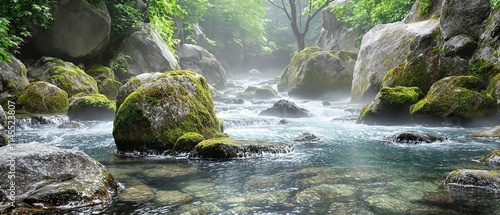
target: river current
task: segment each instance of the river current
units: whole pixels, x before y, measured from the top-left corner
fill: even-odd
[[[444,179],[451,171],[459,169],[488,169],[486,165],[476,160],[499,146],[500,140],[473,139],[466,136],[471,133],[485,128],[427,127],[422,125],[374,126],[358,124],[348,117],[359,112],[360,105],[349,104],[348,100],[334,101],[325,104],[321,101],[290,100],[314,114],[314,118],[290,119],[290,124],[279,124],[280,118],[257,116],[259,112],[271,106],[277,100],[245,100],[243,104],[227,104],[220,102],[215,103],[218,117],[224,122],[225,132],[235,139],[290,143],[295,148],[291,154],[263,155],[242,159],[225,161],[191,160],[186,157],[154,156],[143,158],[118,157],[112,134],[112,122],[89,121],[84,123],[89,128],[76,130],[59,130],[56,125],[40,125],[18,131],[17,143],[43,142],[63,148],[80,150],[103,163],[126,189],[111,206],[92,213],[113,214],[500,214],[500,201],[494,198],[474,199],[451,197],[443,186]],[[420,131],[448,138],[444,142],[416,145],[401,145],[385,140],[388,135],[404,131]],[[237,87],[228,89],[225,94],[232,97],[238,92],[244,91],[247,86],[261,86],[267,84],[255,81],[233,81]],[[293,142],[294,137],[306,132],[319,136],[320,141],[309,143]]]

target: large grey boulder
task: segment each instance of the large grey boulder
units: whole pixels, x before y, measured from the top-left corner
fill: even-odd
[[[461,34],[465,34],[477,39],[480,36],[484,26],[484,22],[487,18],[490,12],[491,7],[490,0],[470,0],[466,1],[460,0],[444,0],[442,7],[442,14],[440,18],[441,22],[441,28],[443,36],[447,40],[452,37]]]
[[[118,151],[135,152],[133,151],[145,152],[153,150],[160,153],[172,149],[177,139],[186,133],[191,132],[195,132],[202,135],[207,139],[212,137],[223,131],[222,124],[215,114],[215,109],[210,94],[208,85],[204,77],[194,72],[188,71],[172,71],[161,76],[157,79],[144,84],[131,94],[127,98],[121,105],[116,114],[114,122],[113,134]]]
[[[11,62],[4,61],[0,62],[0,101],[5,99],[10,98],[20,93],[29,83],[27,76],[27,72],[26,68],[22,62],[13,56],[9,55]]]
[[[4,211],[13,198],[16,214],[28,214],[45,212],[50,213],[56,209],[65,210],[97,205],[104,206],[111,204],[118,191],[119,186],[105,166],[82,152],[58,148],[47,144],[34,143],[14,144],[9,147],[0,147],[0,154],[9,156],[0,156],[0,201],[4,203],[0,205],[0,210],[8,214],[12,207]],[[15,183],[15,190],[11,192],[12,183]],[[15,180],[11,175],[15,175]]]
[[[39,29],[32,40],[34,49],[43,56],[51,56],[60,58],[66,60],[82,60],[94,57],[104,49],[109,41],[111,19],[103,0],[98,3],[92,3],[86,0],[59,0],[52,12],[54,18],[48,30]]]
[[[500,28],[500,10],[492,10],[486,22],[484,30],[479,39],[478,47],[472,58],[474,60],[478,60],[482,59],[489,62],[496,63],[500,62],[498,55],[492,54],[499,51],[500,45],[499,40],[500,42],[500,34],[497,33]]]
[[[433,18],[438,18],[441,14],[442,7],[443,3],[446,0],[416,0],[411,9],[410,12],[402,21],[406,23],[410,23],[422,21],[427,20]],[[426,5],[426,4],[430,4],[431,5],[427,6]]]
[[[165,73],[144,73],[133,77],[129,79],[129,81],[119,88],[116,99],[116,109],[118,112],[118,110],[121,105],[129,95],[135,91],[142,85],[150,81],[155,80],[159,77]]]
[[[221,89],[225,88],[227,83],[225,75],[225,71],[220,62],[210,53],[205,49],[199,46],[194,45],[190,44],[184,44],[180,47],[178,56],[179,56],[180,65],[182,69],[196,72],[200,74],[206,78],[209,84],[213,86],[217,89]]]
[[[347,97],[350,91],[352,80],[352,76],[357,53],[348,51],[324,51],[318,47],[308,47],[297,54],[293,57],[291,63],[286,67],[278,85],[278,90],[283,91],[288,90],[288,95],[295,98],[310,99],[338,99]]]
[[[428,20],[426,21],[407,24],[400,22],[378,25],[371,29],[363,38],[362,42],[354,70],[351,94],[353,100],[369,100],[373,99],[379,90],[383,79],[387,72],[393,68],[404,63],[407,58],[409,53],[414,56],[418,56],[422,53],[428,50],[428,47],[414,44],[425,44],[425,41],[435,36],[441,36],[439,33],[439,20]]]
[[[28,68],[28,77],[31,82],[36,81],[44,81],[55,85],[65,91],[70,97],[78,93],[91,94],[98,93],[98,89],[96,81],[77,66],[70,62],[63,61],[63,60],[51,57],[42,57],[34,64]]]
[[[317,46],[323,49],[328,51],[335,50],[357,50],[355,43],[356,39],[360,33],[356,31],[348,31],[348,26],[343,22],[338,19],[335,14],[331,12],[332,8],[339,4],[343,4],[347,2],[347,0],[335,0],[326,8],[321,11],[322,15],[322,27],[321,31],[320,36],[317,41]]]
[[[111,63],[111,67],[115,69],[115,73],[122,81],[136,75],[144,73],[159,72],[164,72],[174,70],[179,66],[174,56],[160,36],[149,24],[144,24],[124,39]]]

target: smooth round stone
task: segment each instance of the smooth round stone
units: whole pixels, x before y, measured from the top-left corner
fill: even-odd
[[[159,203],[170,204],[180,204],[187,203],[193,200],[194,198],[193,196],[179,191],[158,191],[157,193],[156,191],[156,196],[155,201]]]

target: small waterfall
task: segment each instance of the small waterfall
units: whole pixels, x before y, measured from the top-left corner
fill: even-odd
[[[276,118],[233,118],[231,119],[221,119],[223,123],[225,129],[234,128],[238,128],[251,127],[269,125],[277,125],[280,119]]]
[[[30,118],[25,118],[16,120],[16,129],[21,130],[23,130],[38,126],[43,125],[51,124],[56,125],[60,124],[69,120],[68,116],[66,115],[58,115],[54,116],[33,116]]]

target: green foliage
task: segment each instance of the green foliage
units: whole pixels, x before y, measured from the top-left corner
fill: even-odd
[[[418,2],[420,3],[419,4],[420,10],[418,15],[421,16],[422,16],[428,13],[432,6],[432,4],[431,0],[422,0]]]
[[[494,9],[498,9],[500,6],[500,0],[491,0],[491,4]]]
[[[339,4],[332,9],[339,19],[351,26],[348,30],[360,29],[362,32],[366,32],[376,25],[379,24],[389,23],[401,20],[407,15],[411,8],[411,7],[415,0],[352,0],[345,4]]]
[[[176,0],[153,0],[148,2],[147,17],[148,17],[154,29],[157,30],[160,35],[172,52],[174,50],[173,46],[179,42],[180,39],[174,38],[175,29],[174,18],[178,17],[181,18],[187,13],[176,3]]]
[[[127,54],[120,53],[115,60],[111,62],[110,67],[112,70],[116,72],[127,73],[127,70],[123,62],[128,62],[132,60],[132,57],[129,55],[125,55]]]
[[[26,39],[32,36],[32,29],[37,28],[48,29],[53,18],[50,12],[52,8],[57,2],[56,0],[39,0],[35,1],[27,0],[3,0],[0,7],[0,61],[8,60],[8,53],[15,53],[19,48],[22,42]]]
[[[248,51],[260,46],[263,41],[264,35],[265,11],[263,5],[264,0],[249,0],[245,1],[223,0],[209,0],[210,5],[207,9],[204,18],[200,21],[200,25],[204,28],[207,37],[215,41],[218,47],[211,47],[216,52],[221,51],[224,47],[229,46],[239,50],[243,49]]]
[[[142,19],[142,15],[140,11],[135,8],[135,0],[106,0],[106,5],[110,15],[111,19],[111,31],[110,33],[111,41],[114,41],[124,35],[128,29],[138,26]]]

